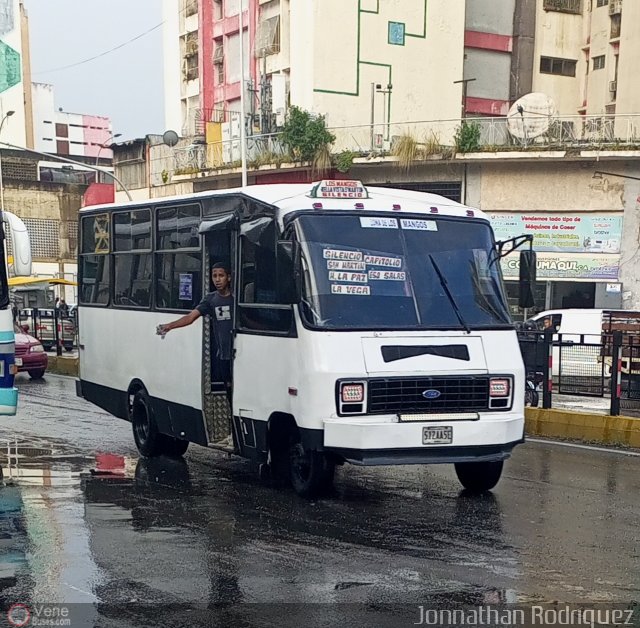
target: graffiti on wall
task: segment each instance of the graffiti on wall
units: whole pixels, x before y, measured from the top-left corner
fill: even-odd
[[[0,40],[0,93],[1,93],[20,83],[21,79],[21,63],[19,53]]]

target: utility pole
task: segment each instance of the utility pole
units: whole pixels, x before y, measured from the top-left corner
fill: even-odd
[[[242,187],[247,186],[247,168],[246,123],[245,85],[244,66],[244,9],[245,1],[241,0],[240,5],[239,27],[240,45],[240,74],[241,78],[240,85],[240,102],[241,114],[240,129],[242,176]]]
[[[382,89],[380,85],[376,85],[377,92],[383,94],[383,129],[385,129],[384,138],[387,142],[389,140],[390,132],[388,116],[388,111],[390,114],[390,102],[393,85],[391,84],[387,84],[386,89]],[[388,99],[388,105],[387,102],[387,97]]]
[[[461,115],[461,119],[464,120],[466,119],[466,109],[467,87],[468,83],[477,80],[474,78],[466,78],[468,79],[463,79],[452,82],[455,84],[462,84],[462,94]]]
[[[371,126],[370,131],[370,149],[372,153],[375,148],[375,129],[374,131],[375,123],[375,100],[376,90],[381,88],[381,85],[373,82],[371,84],[371,118],[370,122]]]

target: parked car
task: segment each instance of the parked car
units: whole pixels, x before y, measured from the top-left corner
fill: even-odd
[[[38,318],[34,320],[32,308],[20,310],[19,317],[20,326],[27,325],[28,327],[27,331],[37,337],[42,343],[45,351],[51,351],[55,346],[54,319],[54,310],[42,308],[38,310]],[[65,351],[72,351],[74,346],[76,326],[75,323],[75,317],[69,316],[59,320],[58,326],[58,332],[62,341]]]
[[[17,325],[15,327],[15,360],[18,372],[28,372],[32,379],[41,379],[45,374],[48,364],[48,357],[41,342],[24,331],[25,330]]]

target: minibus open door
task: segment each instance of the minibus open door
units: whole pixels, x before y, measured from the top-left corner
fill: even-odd
[[[207,319],[203,325],[202,379],[203,411],[206,431],[210,446],[230,451],[235,449],[233,442],[230,438],[233,423],[232,419],[233,415],[225,383],[220,379],[216,361],[215,343],[211,321]],[[229,266],[232,274],[232,287],[236,277],[236,261],[239,220],[235,213],[206,218],[201,224],[199,231],[203,238],[203,294],[207,294],[215,290],[211,280],[211,268],[217,262],[223,262]]]

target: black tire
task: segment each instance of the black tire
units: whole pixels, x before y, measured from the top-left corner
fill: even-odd
[[[539,396],[538,392],[534,389],[527,386],[525,389],[525,406],[532,407],[538,407],[539,403]]]
[[[43,345],[44,350],[47,352],[51,351],[53,349],[53,345],[52,344],[48,344],[42,343]]]
[[[73,350],[73,346],[71,345],[65,345],[64,348],[65,351],[68,352],[72,352]]]
[[[500,479],[503,467],[503,461],[492,461],[488,462],[455,463],[455,469],[457,476],[463,487],[471,492],[477,493],[488,491],[494,488]]]
[[[329,491],[333,485],[335,462],[322,452],[309,450],[305,450],[296,433],[291,440],[289,450],[289,469],[291,484],[298,495],[305,498],[313,498]]]
[[[33,379],[37,380],[43,378],[45,373],[45,369],[39,369],[37,370],[32,370],[28,371],[30,378]]]
[[[148,457],[154,457],[164,454],[164,438],[158,431],[152,408],[147,393],[143,390],[139,390],[134,396],[131,413],[131,417],[134,440],[141,455]]]

